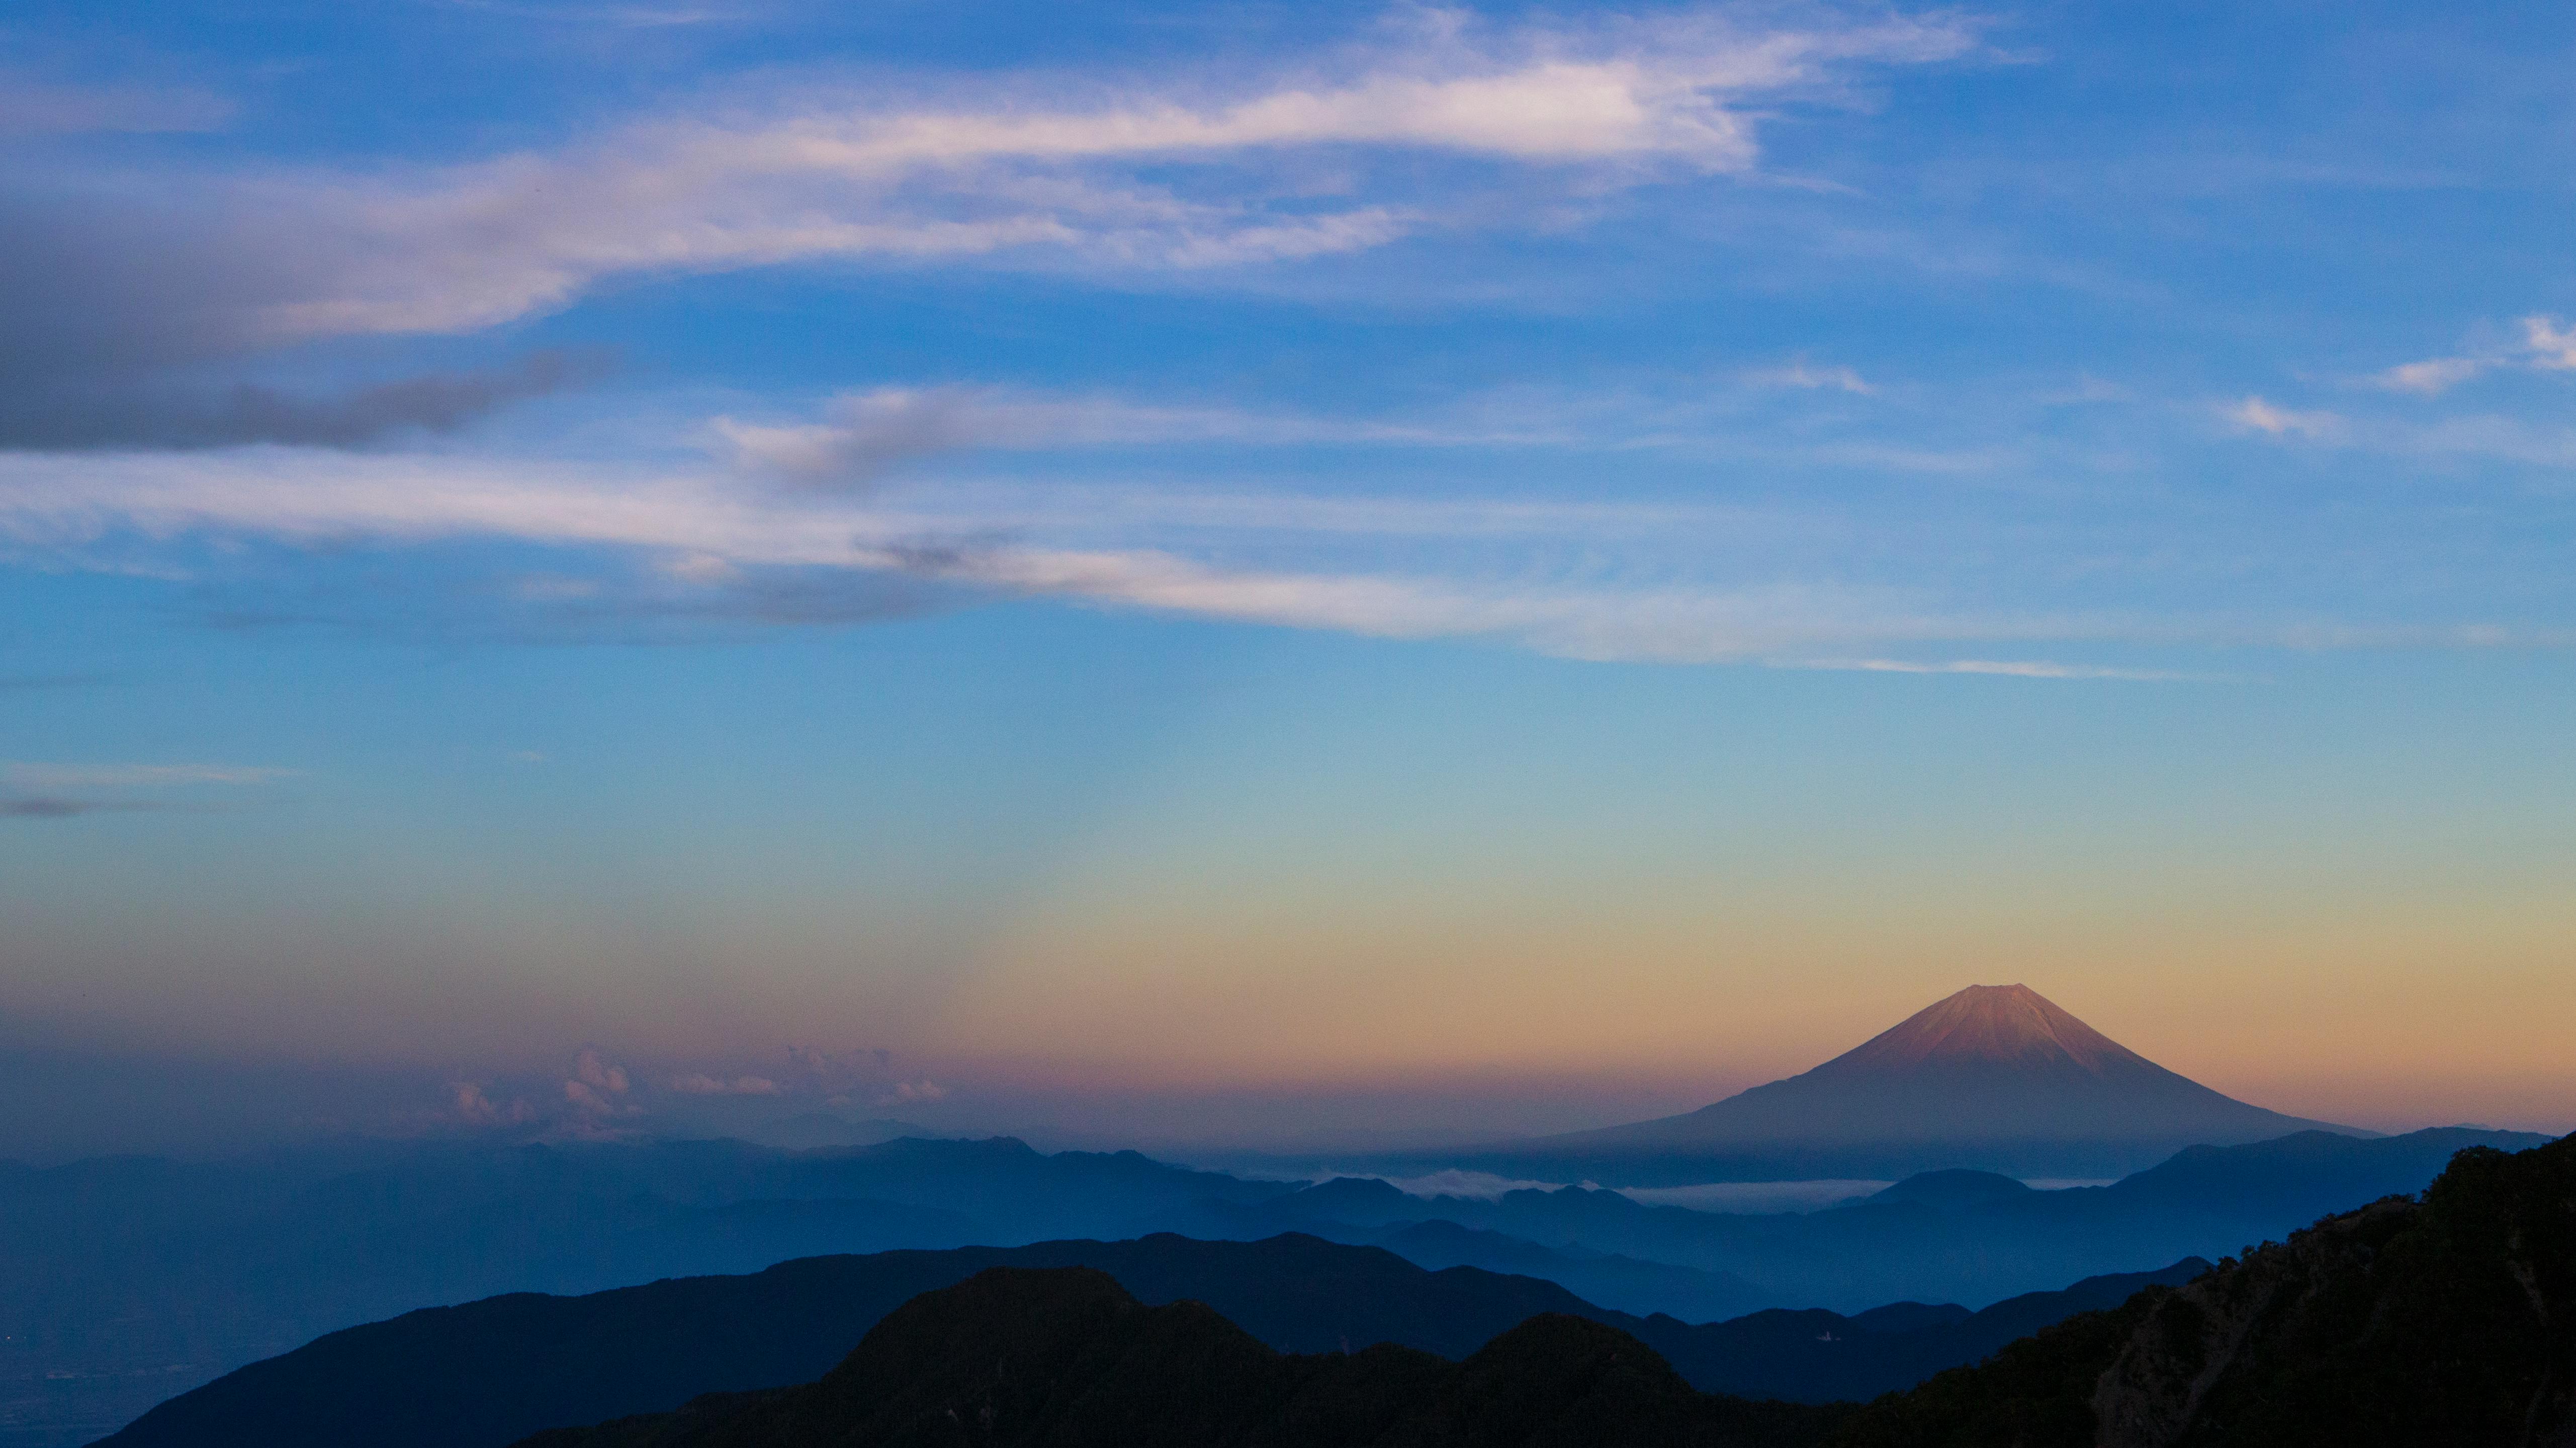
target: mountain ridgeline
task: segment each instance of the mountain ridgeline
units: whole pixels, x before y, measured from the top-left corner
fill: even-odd
[[[1283,1355],[1195,1301],[1148,1308],[1096,1270],[998,1268],[903,1305],[818,1383],[696,1401],[677,1412],[537,1435],[522,1448],[800,1448],[804,1445],[976,1445],[987,1448],[1497,1448],[1507,1445],[1704,1445],[1708,1448],[1803,1448],[1848,1411],[1699,1394],[1635,1337],[1581,1317],[1549,1313],[1526,1319],[1459,1362],[1385,1343],[1349,1353]]]
[[[1820,1066],[1680,1116],[1498,1145],[1473,1154],[1475,1164],[1512,1176],[1644,1186],[1769,1178],[1886,1178],[1935,1169],[1968,1167],[2026,1177],[2105,1178],[2133,1172],[2192,1145],[2238,1145],[2314,1128],[2361,1136],[2368,1133],[2276,1113],[2229,1097],[2158,1065],[2110,1039],[2023,985],[1968,987]]]
[[[1533,1448],[1596,1443],[1661,1448],[2333,1448],[2369,1443],[2478,1448],[2576,1443],[2576,1137],[2518,1154],[2465,1151],[2418,1202],[2394,1198],[2332,1218],[2173,1287],[2148,1287],[2115,1309],[2080,1315],[1866,1408],[1753,1401],[1695,1391],[1645,1342],[1609,1324],[1560,1313],[1530,1318],[1457,1363],[1393,1345],[1334,1355],[1282,1355],[1198,1302],[1147,1307],[1096,1271],[996,1269],[909,1302],[879,1323],[843,1362],[812,1385],[702,1398],[671,1412],[534,1435],[521,1448],[877,1448],[971,1444],[989,1448]]]
[[[1942,1172],[1832,1210],[1746,1215],[1691,1210],[1584,1187],[1511,1191],[1497,1198],[1410,1195],[1381,1181],[1255,1182],[1118,1155],[1040,1154],[1015,1141],[913,1141],[804,1153],[712,1142],[484,1149],[380,1145],[255,1163],[95,1162],[42,1170],[0,1168],[0,1407],[14,1448],[76,1448],[219,1379],[229,1394],[360,1323],[359,1337],[438,1315],[396,1316],[433,1303],[526,1304],[537,1319],[577,1294],[662,1278],[751,1271],[788,1259],[909,1247],[995,1252],[1069,1236],[1124,1239],[1164,1232],[1249,1243],[1290,1233],[1388,1249],[1413,1263],[1540,1279],[1599,1309],[1707,1323],[1771,1305],[1828,1306],[1859,1317],[1894,1300],[1980,1303],[2229,1252],[2389,1193],[2420,1191],[2462,1146],[2528,1147],[2545,1137],[2447,1128],[2373,1140],[2310,1131],[2263,1144],[2193,1149],[2108,1187],[2035,1192],[2002,1177]],[[732,1346],[682,1334],[663,1361],[750,1364],[742,1374],[637,1369],[655,1389],[771,1386],[817,1377],[900,1299],[1004,1262],[1102,1266],[1148,1302],[1164,1289],[1107,1259],[986,1256],[976,1266],[919,1282],[860,1315],[806,1316],[776,1303],[742,1310]],[[1648,1340],[1702,1387],[1784,1395],[1866,1395],[1988,1352],[1934,1339],[1813,1343],[1816,1354],[1758,1352],[1761,1378],[1705,1375],[1688,1352],[1658,1336]],[[678,1402],[628,1395],[580,1400],[475,1441]],[[566,1349],[607,1354],[561,1370],[612,1384],[636,1361],[579,1322],[561,1324]],[[1354,1325],[1352,1329],[1455,1356],[1484,1341]],[[1280,1348],[1331,1348],[1339,1337],[1289,1338],[1236,1318]],[[421,1422],[450,1411],[451,1392],[432,1387]],[[1174,1285],[1234,1316],[1241,1302]],[[1488,1336],[1519,1317],[1477,1323]]]
[[[2465,1151],[2418,1202],[2394,1198],[2333,1218],[2174,1287],[2149,1287],[2114,1310],[2084,1314],[1864,1409],[1757,1402],[1694,1391],[1645,1342],[1604,1323],[1556,1313],[1528,1319],[1458,1363],[1390,1345],[1336,1355],[1282,1355],[1197,1302],[1147,1308],[1099,1272],[997,1269],[910,1302],[883,1320],[841,1364],[812,1385],[698,1399],[678,1411],[535,1435],[521,1448],[964,1448],[1531,1448],[1599,1444],[1692,1448],[2343,1448],[2359,1442],[2478,1448],[2576,1443],[2576,1137],[2519,1154]]]
[[[1545,1281],[1466,1268],[1427,1271],[1385,1251],[1292,1235],[1254,1243],[1202,1242],[1165,1234],[1130,1242],[1084,1242],[808,1259],[747,1276],[674,1280],[572,1298],[514,1294],[338,1332],[170,1400],[107,1441],[119,1448],[335,1448],[361,1440],[374,1448],[494,1448],[540,1428],[672,1408],[697,1395],[789,1385],[821,1375],[900,1303],[994,1269],[1102,1271],[1145,1305],[1199,1301],[1276,1351],[1314,1354],[1387,1343],[1461,1360],[1533,1315],[1554,1314],[1600,1322],[1646,1342],[1693,1386],[1757,1397],[1812,1401],[1866,1398],[1984,1356],[2036,1327],[2124,1301],[2142,1285],[2186,1280],[2207,1265],[2196,1260],[2156,1273],[2091,1279],[2059,1292],[2027,1294],[1973,1313],[1959,1306],[1903,1303],[1855,1315],[1778,1309],[1702,1326],[1605,1310]]]

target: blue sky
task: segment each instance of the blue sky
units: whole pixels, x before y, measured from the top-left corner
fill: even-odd
[[[67,1083],[43,1146],[169,1137],[153,1101],[237,1092],[239,1130],[480,1122],[455,1088],[600,1130],[671,1118],[705,1079],[1087,1140],[1575,1125],[1679,1105],[1812,1063],[1958,985],[2010,973],[2159,1060],[2283,1109],[2353,1120],[2564,1122],[2576,1085],[2539,1022],[2566,1008],[2568,817],[2576,290],[2567,277],[2570,17],[2555,7],[1571,8],[405,3],[14,7],[0,34],[0,850],[0,1021],[29,1081],[176,1080],[99,1114]],[[632,1077],[614,1114],[583,1105],[582,1048]],[[789,1048],[860,1064],[794,1076]]]

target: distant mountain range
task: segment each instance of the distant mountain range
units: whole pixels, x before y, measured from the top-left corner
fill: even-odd
[[[1135,1235],[1180,1226],[1213,1203],[1245,1203],[1296,1187],[1174,1167],[1131,1153],[1040,1153],[1013,1139],[982,1142],[904,1140],[866,1147],[794,1152],[730,1141],[493,1146],[459,1143],[358,1141],[215,1163],[115,1157],[40,1169],[0,1161],[0,1423],[7,1448],[74,1448],[126,1423],[151,1405],[245,1363],[286,1351],[323,1333],[421,1307],[513,1291],[586,1292],[668,1276],[747,1271],[821,1253]]]
[[[1772,1311],[1701,1326],[1604,1310],[1547,1281],[1462,1268],[1430,1272],[1384,1251],[1289,1235],[1255,1243],[1201,1242],[1164,1234],[1126,1243],[1079,1242],[809,1259],[748,1276],[683,1279],[571,1298],[516,1294],[341,1331],[172,1399],[106,1441],[123,1448],[494,1448],[542,1428],[674,1408],[697,1395],[788,1385],[821,1375],[897,1304],[997,1267],[1097,1269],[1143,1303],[1203,1302],[1274,1350],[1324,1354],[1388,1343],[1462,1360],[1536,1314],[1562,1314],[1614,1326],[1653,1346],[1692,1385],[1749,1396],[1818,1402],[1873,1397],[1980,1358],[2021,1335],[2076,1313],[2116,1305],[2144,1285],[2185,1281],[2208,1265],[2196,1260],[2156,1273],[2090,1280],[2067,1290],[2013,1299],[1976,1313],[1954,1305],[1899,1304],[1848,1317],[1826,1311]]]
[[[2166,1069],[2109,1039],[2022,984],[1965,988],[1854,1049],[1797,1076],[1763,1085],[1684,1115],[1595,1130],[1509,1142],[1463,1154],[1466,1163],[1511,1176],[1629,1187],[1769,1179],[1890,1178],[1932,1169],[1970,1168],[2023,1177],[2108,1178],[2136,1171],[2191,1145],[2238,1145],[2311,1129],[2363,1136],[2371,1133],[2276,1113],[2229,1097]]]
[[[2360,1443],[2432,1448],[2556,1448],[2576,1438],[2576,1137],[2514,1155],[2482,1149],[2461,1154],[2418,1202],[2387,1200],[2328,1220],[2179,1285],[2148,1287],[2112,1309],[2081,1314],[1865,1408],[1768,1403],[1694,1391],[1645,1341],[1610,1324],[1563,1312],[1530,1317],[1457,1363],[1404,1347],[1285,1356],[1200,1302],[1147,1306],[1096,1270],[997,1268],[905,1302],[814,1383],[699,1398],[673,1411],[535,1434],[521,1448],[905,1448],[1541,1448],[1612,1443],[1647,1448],[2349,1448]]]
[[[1223,1230],[1196,1234],[1253,1237],[1290,1229],[1350,1242],[1401,1242],[1395,1231],[1416,1221],[1443,1221],[1529,1243],[1556,1244],[1731,1277],[1752,1286],[1765,1304],[1811,1304],[1854,1310],[1897,1298],[1981,1302],[2108,1272],[2137,1270],[2195,1255],[2215,1258],[2379,1196],[2421,1190],[2464,1147],[2535,1147],[2545,1135],[2444,1127],[2378,1139],[2309,1131],[2265,1143],[2188,1150],[2109,1186],[2042,1191],[2005,1176],[1959,1171],[1924,1174],[1851,1204],[1805,1213],[1727,1214],[1640,1202],[1615,1190],[1578,1187],[1515,1190],[1493,1198],[1415,1197],[1377,1180],[1347,1178],[1261,1200],[1208,1209]],[[1651,1280],[1595,1280],[1605,1303],[1647,1313]],[[1458,1256],[1451,1259],[1564,1278],[1523,1258]]]
[[[1249,1241],[1291,1232],[1387,1248],[1432,1267],[1460,1265],[1547,1279],[1599,1308],[1707,1322],[1777,1305],[1856,1312],[1898,1299],[1975,1304],[2198,1256],[2215,1258],[2377,1196],[2420,1189],[2465,1145],[2531,1146],[2545,1137],[2456,1129],[2369,1140],[2314,1132],[2250,1146],[2192,1150],[2108,1188],[2040,1192],[2003,1177],[1948,1173],[1902,1183],[1876,1199],[1809,1214],[1730,1215],[1643,1204],[1619,1193],[1578,1187],[1485,1198],[1411,1196],[1381,1181],[1255,1182],[1120,1154],[1041,1154],[1016,1141],[911,1141],[799,1154],[724,1142],[486,1149],[381,1143],[240,1163],[101,1161],[39,1171],[0,1163],[0,1420],[10,1448],[75,1448],[128,1422],[157,1402],[340,1328],[521,1289],[578,1294],[668,1276],[747,1271],[815,1254],[1176,1233]]]

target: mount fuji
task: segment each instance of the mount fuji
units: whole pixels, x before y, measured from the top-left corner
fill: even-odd
[[[2186,1147],[2236,1145],[2316,1129],[2363,1137],[2373,1133],[2280,1114],[2221,1094],[2128,1050],[2022,984],[1968,987],[1808,1072],[1751,1089],[1688,1114],[1596,1130],[1503,1143],[1474,1154],[1474,1165],[1514,1175],[1629,1185],[1830,1177],[1891,1178],[1927,1170],[1965,1168],[2029,1177],[2109,1178],[2147,1167]]]

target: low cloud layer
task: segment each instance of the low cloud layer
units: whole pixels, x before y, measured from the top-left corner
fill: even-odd
[[[735,1065],[687,1068],[665,1063],[650,1069],[621,1060],[610,1049],[595,1045],[581,1048],[564,1070],[539,1075],[450,1079],[439,1092],[436,1105],[403,1107],[385,1126],[409,1133],[492,1135],[531,1140],[629,1140],[659,1135],[758,1134],[766,1125],[896,1105],[926,1111],[951,1099],[951,1090],[927,1077],[897,1072],[892,1053],[884,1050],[827,1051],[795,1048],[754,1070]]]

